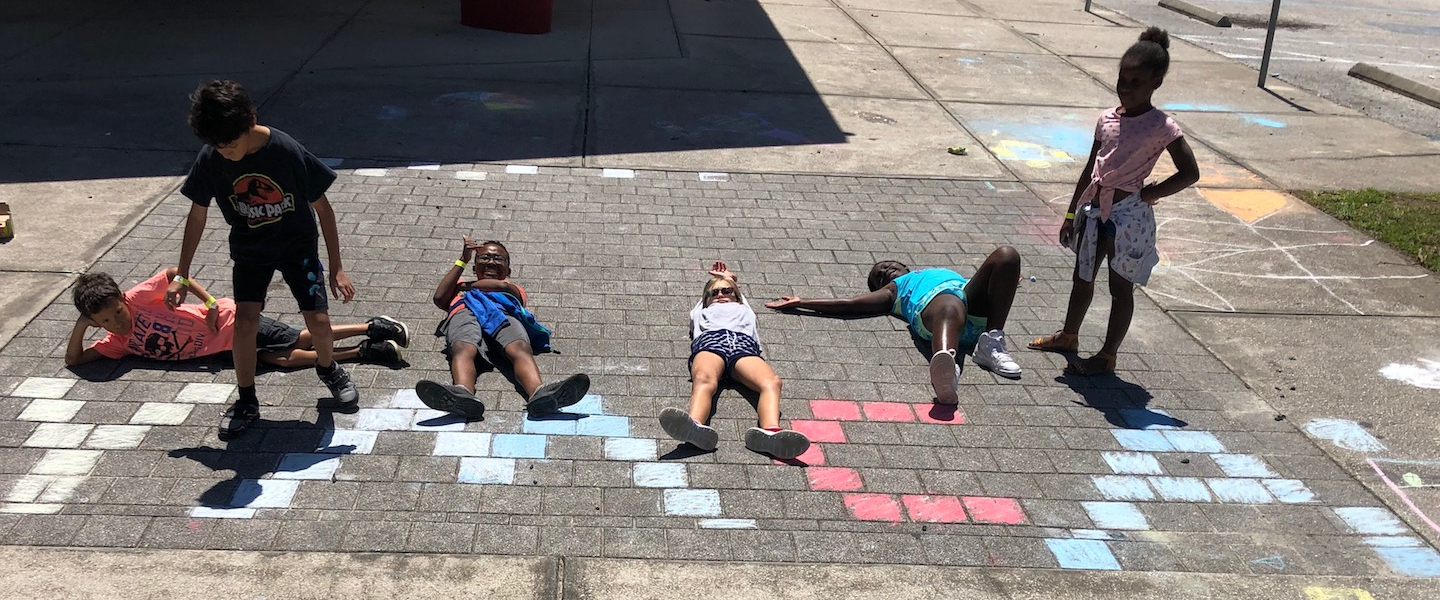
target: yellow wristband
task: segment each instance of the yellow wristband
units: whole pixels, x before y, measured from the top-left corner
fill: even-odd
[[[214,309],[217,304],[216,298],[211,297],[204,302],[204,305],[209,309]]]
[[[466,261],[459,259],[457,259],[454,264],[455,266],[463,268],[467,265]]]
[[[190,281],[185,277],[177,274],[172,281],[180,283],[183,286],[190,286]]]
[[[1068,220],[1073,220],[1076,216],[1074,212],[1069,212],[1065,214],[1065,219]]]

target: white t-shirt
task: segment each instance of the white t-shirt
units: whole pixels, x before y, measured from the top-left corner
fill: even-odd
[[[704,307],[703,302],[697,302],[690,312],[692,331],[691,338],[695,338],[707,332],[725,329],[749,335],[759,343],[757,327],[757,318],[747,301],[742,302],[727,302],[713,303],[708,307]]]

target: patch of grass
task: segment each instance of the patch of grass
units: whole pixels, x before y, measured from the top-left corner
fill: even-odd
[[[1329,214],[1403,252],[1416,257],[1419,262],[1431,270],[1440,271],[1440,194],[1405,193],[1367,189],[1332,191],[1295,191],[1296,196]]]

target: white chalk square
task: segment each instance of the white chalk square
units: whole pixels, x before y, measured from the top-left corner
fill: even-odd
[[[753,519],[701,519],[698,523],[699,528],[712,529],[757,529],[757,522]]]
[[[654,461],[657,456],[657,441],[653,439],[639,438],[607,438],[604,443],[604,452],[608,460],[633,461]]]
[[[327,446],[315,449],[319,453],[346,454],[368,454],[373,451],[379,432],[337,429],[332,431],[330,440]]]
[[[231,384],[199,383],[189,383],[177,394],[175,401],[180,403],[203,404],[220,404],[225,403],[233,392],[237,389],[235,385]]]
[[[9,395],[13,397],[55,399],[62,398],[77,381],[73,379],[30,377],[23,382],[13,391]]]
[[[487,179],[487,173],[480,171],[459,171],[454,174],[455,179],[473,181],[483,181]]]
[[[440,164],[435,162],[411,162],[407,168],[411,170],[440,170]]]
[[[461,483],[484,484],[512,484],[514,479],[516,464],[516,460],[511,458],[469,457],[461,458],[460,472],[457,480]]]
[[[233,505],[237,499],[254,498],[242,506],[248,508],[288,508],[301,482],[296,480],[242,480],[232,500]]]
[[[0,505],[0,513],[23,514],[56,514],[63,508],[63,504],[41,504],[19,503],[10,503],[8,504]]]
[[[358,176],[371,177],[383,177],[387,175],[388,171],[382,168],[363,168],[354,170],[354,174]]]
[[[15,481],[5,499],[8,502],[19,502],[23,503],[34,502],[51,482],[55,480],[54,476],[38,475],[26,475]]]
[[[387,405],[388,408],[407,409],[429,409],[419,398],[417,393],[412,389],[403,389],[396,392]]]
[[[455,432],[439,432],[436,437],[435,445],[432,454],[438,456],[488,456],[490,451],[491,433]]]
[[[254,508],[226,508],[201,506],[192,508],[189,513],[190,517],[202,518],[248,519],[253,517],[256,511]]]
[[[609,168],[602,169],[602,177],[607,178],[634,178],[635,173],[632,169]]]
[[[355,429],[371,431],[400,431],[410,429],[414,416],[415,411],[407,409],[379,409],[367,408],[359,410],[356,416],[356,422]]]
[[[31,470],[31,474],[48,475],[84,475],[88,474],[102,455],[102,451],[93,450],[55,449],[48,450]]]
[[[97,425],[83,445],[88,448],[103,449],[130,449],[137,448],[152,427],[144,425]]]
[[[39,497],[38,500],[43,503],[62,503],[68,501],[73,494],[76,488],[88,478],[83,476],[65,476],[63,477],[56,477]]]
[[[728,181],[729,174],[721,172],[699,172],[698,177],[699,181],[706,182],[723,182]]]
[[[676,516],[716,517],[721,515],[721,503],[718,490],[710,489],[665,489],[663,495],[664,509],[667,515]]]
[[[634,484],[639,487],[673,488],[684,487],[688,485],[687,472],[684,463],[637,463],[633,468],[633,476]]]
[[[193,405],[155,402],[143,403],[129,421],[132,424],[157,425],[179,425],[184,423],[193,409]]]
[[[62,422],[66,422],[73,418],[86,403],[82,401],[45,399],[38,399],[32,401],[20,414],[16,419],[27,421]]]
[[[538,167],[533,165],[506,165],[506,173],[511,174],[538,174]]]
[[[40,423],[32,433],[22,445],[26,447],[55,448],[78,448],[95,426],[88,424],[53,423]]]
[[[467,422],[464,416],[429,409],[416,410],[408,429],[418,431],[457,432],[464,431]]]
[[[273,475],[274,479],[313,480],[331,480],[340,465],[339,455],[335,454],[313,453],[288,453],[283,455]]]

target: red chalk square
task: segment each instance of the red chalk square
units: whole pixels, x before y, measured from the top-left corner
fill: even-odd
[[[805,435],[813,442],[840,443],[846,442],[846,438],[840,423],[836,421],[791,420],[790,428]]]
[[[902,521],[900,506],[894,496],[883,494],[844,494],[844,503],[854,517],[861,520],[872,521],[883,521],[893,523],[898,523]]]
[[[967,520],[966,515],[959,498],[954,496],[903,495],[902,501],[907,509],[910,519],[917,522],[946,523],[961,523]]]
[[[855,421],[861,420],[858,402],[835,400],[811,400],[810,405],[815,419],[828,420]]]
[[[863,484],[859,473],[853,469],[841,467],[811,467],[806,470],[810,488],[817,491],[855,491],[863,488]]]
[[[890,402],[867,402],[862,405],[863,411],[867,419],[874,421],[908,422],[916,419],[915,415],[909,404]]]
[[[774,464],[779,464],[797,466],[816,466],[825,464],[825,457],[820,445],[812,443],[808,450],[796,458],[786,460],[774,459]]]
[[[978,523],[1019,524],[1026,522],[1026,518],[1019,504],[1016,500],[1008,498],[964,497],[963,502],[973,520]]]
[[[936,404],[926,405],[915,405],[915,411],[920,421],[925,423],[940,424],[961,425],[966,423],[966,417],[956,406]]]

